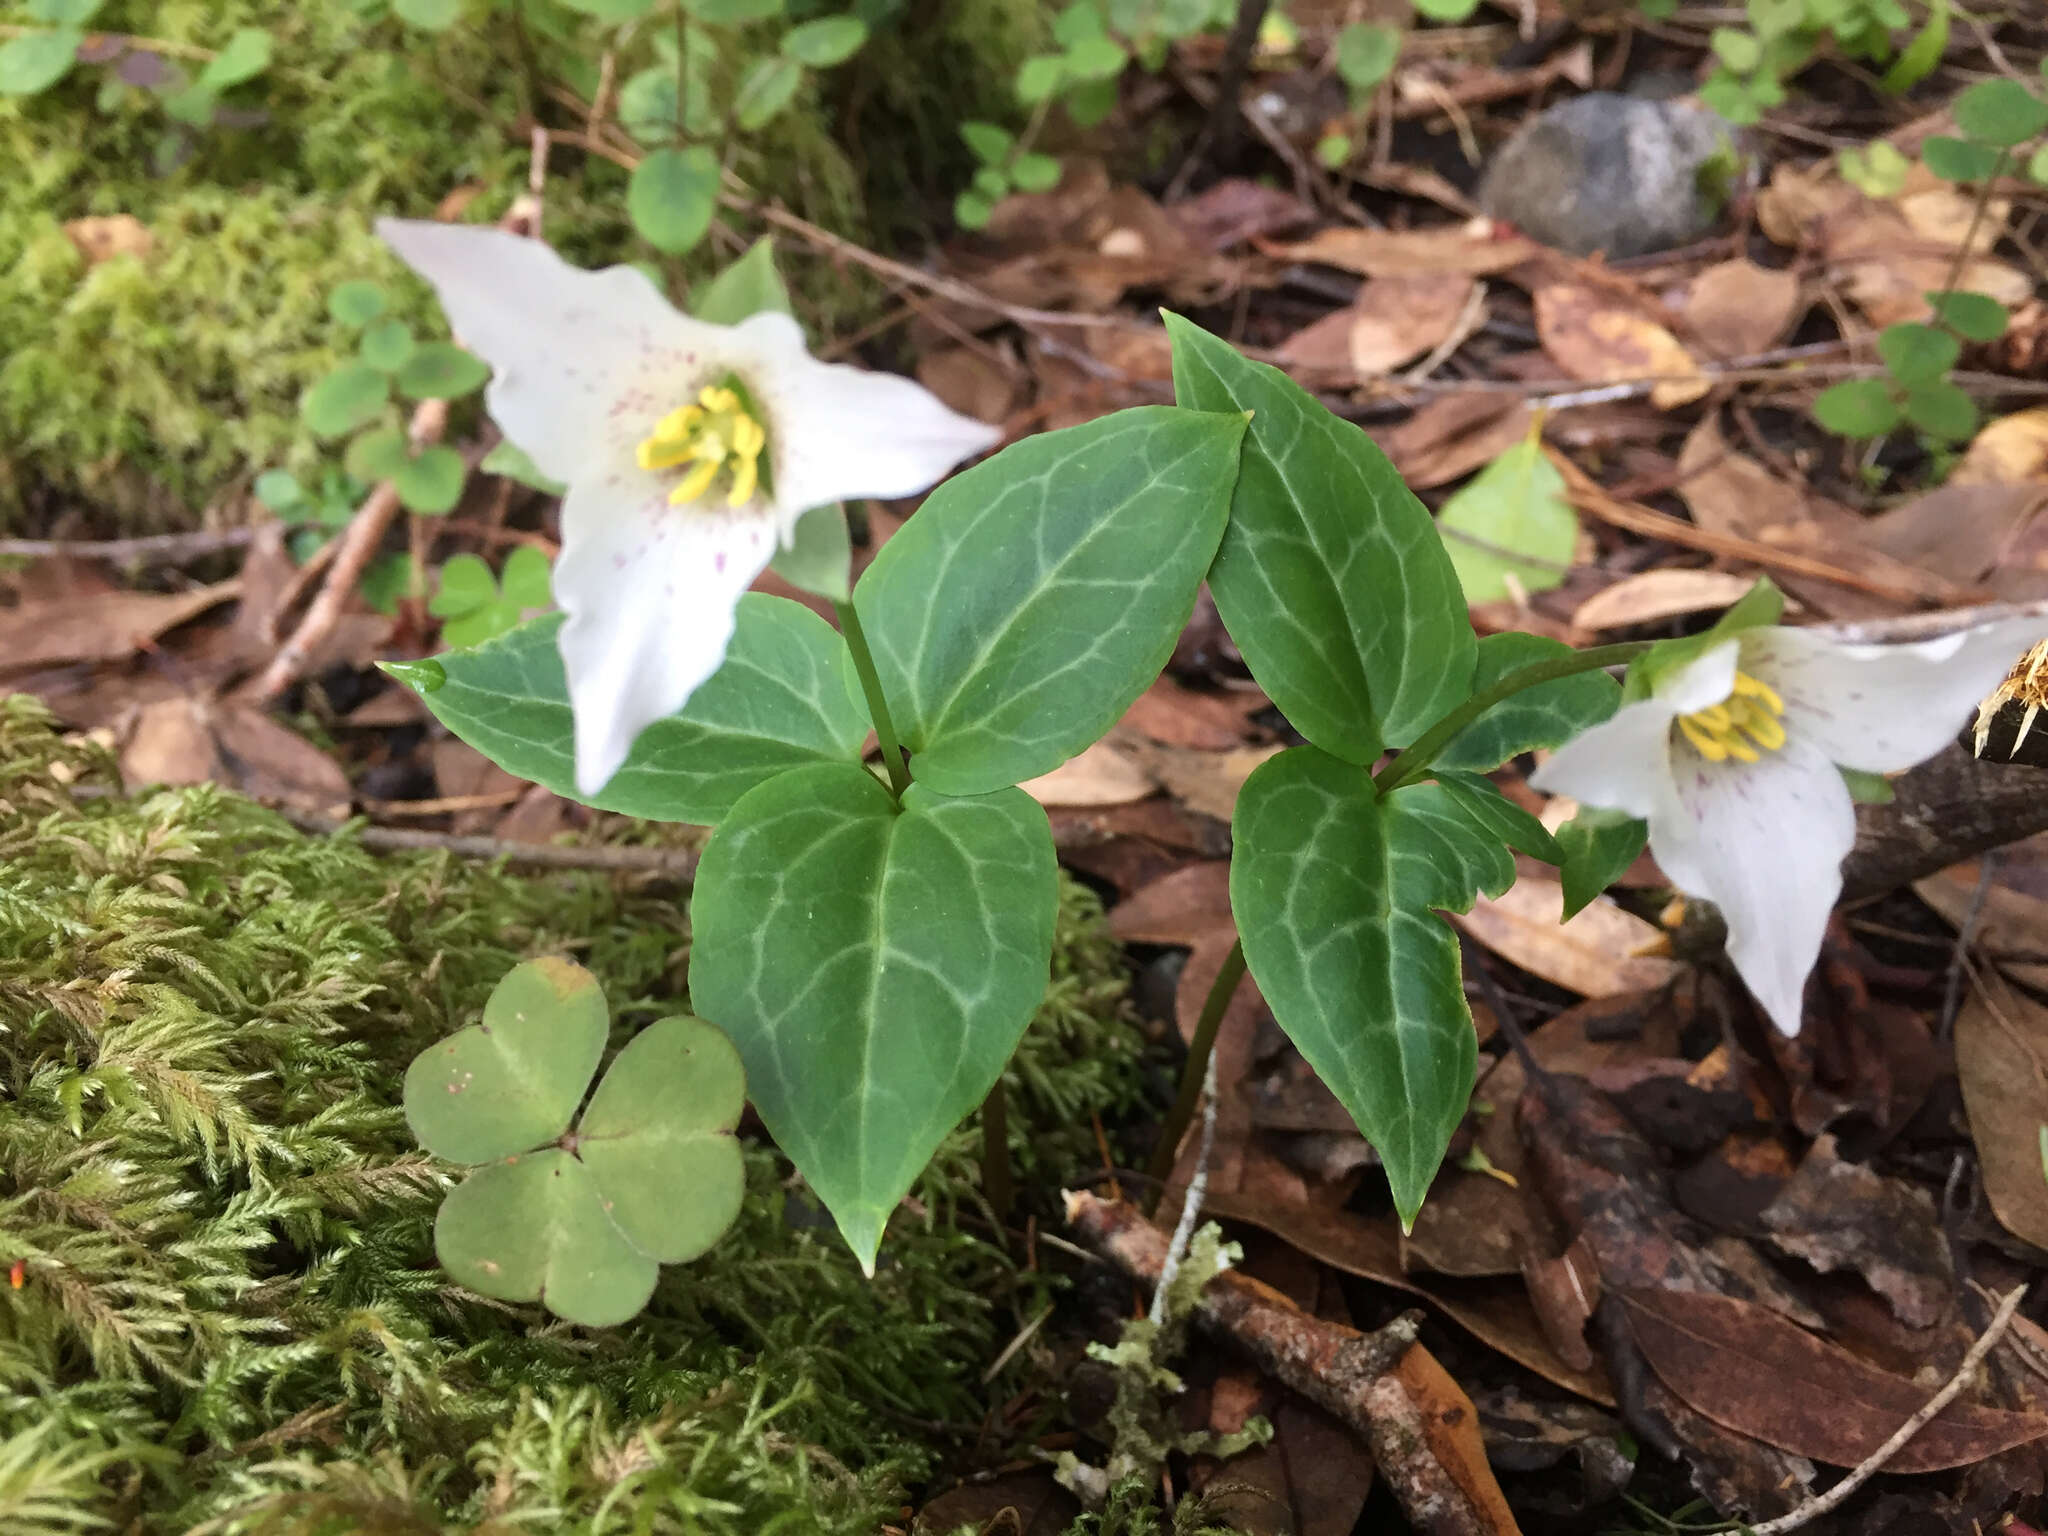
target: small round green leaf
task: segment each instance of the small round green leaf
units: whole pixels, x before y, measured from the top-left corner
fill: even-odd
[[[1903,188],[1911,169],[1911,161],[1888,141],[1877,140],[1864,147],[1849,147],[1838,152],[1837,163],[1843,178],[1872,198],[1882,200],[1896,196]]]
[[[293,474],[283,469],[273,469],[264,472],[256,478],[253,488],[256,499],[274,513],[286,514],[303,505],[306,500],[304,488]]]
[[[987,227],[992,218],[994,209],[991,201],[975,192],[963,192],[956,197],[954,207],[955,221],[962,229],[979,230]]]
[[[0,46],[0,95],[34,95],[57,83],[72,67],[84,37],[77,30],[63,30],[25,33]]]
[[[2027,169],[2029,177],[2038,184],[2048,185],[2048,144],[2035,151],[2029,160]]]
[[[1007,195],[1009,188],[1009,179],[1004,171],[996,167],[984,166],[975,173],[972,182],[974,192],[983,198],[994,202]]]
[[[1035,153],[1025,153],[1017,156],[1010,168],[1011,179],[1019,190],[1034,193],[1048,191],[1060,183],[1063,172],[1061,162],[1053,156]]]
[[[1941,179],[1958,182],[1987,180],[1997,174],[2002,157],[2000,150],[1954,137],[1937,135],[1928,138],[1922,145],[1922,157],[1929,171]]]
[[[459,18],[462,0],[393,0],[392,7],[393,14],[410,25],[429,31],[445,31]]]
[[[532,545],[521,545],[512,551],[504,563],[501,581],[503,600],[521,609],[546,607],[552,602],[550,561],[544,551]]]
[[[1836,384],[1825,391],[1813,402],[1813,414],[1818,423],[1829,431],[1848,438],[1865,438],[1883,435],[1897,427],[1900,417],[1899,409],[1885,381],[1878,379],[1852,379]]]
[[[499,982],[485,1005],[482,1021],[459,1031],[417,1056],[406,1073],[403,1098],[408,1124],[424,1149],[456,1164],[492,1162],[554,1141],[566,1131],[599,1061],[608,1031],[608,1009],[596,979],[585,969],[565,959],[546,957],[518,965]]]
[[[1980,143],[2006,148],[2028,141],[2048,129],[2048,104],[2019,82],[2006,78],[1995,78],[1969,87],[1957,98],[1952,111],[1958,126],[1972,139]]]
[[[371,484],[395,477],[409,461],[409,447],[405,433],[394,427],[371,427],[352,440],[344,455],[344,469],[356,480]]]
[[[1929,325],[1909,322],[1888,326],[1878,337],[1877,350],[1888,368],[1901,383],[1912,386],[1939,379],[1954,365],[1960,354],[1960,343],[1955,336]]]
[[[1926,297],[1940,321],[1967,340],[1981,342],[1994,340],[2004,333],[2009,319],[2006,308],[1997,300],[1980,292],[1929,292]]]
[[[1961,442],[1973,436],[1978,426],[1978,413],[1970,397],[1959,387],[1945,381],[1937,381],[1908,390],[1904,411],[1907,420],[1930,438],[1951,442]]]
[[[1043,55],[1027,59],[1020,67],[1016,76],[1015,89],[1020,102],[1027,106],[1034,106],[1053,96],[1064,82],[1065,68],[1062,57],[1055,55]]]
[[[745,1077],[739,1054],[724,1034],[701,1020],[680,1015],[658,1021],[633,1038],[619,1054],[593,1096],[576,1134],[577,1154],[590,1171],[611,1218],[635,1248],[664,1263],[686,1263],[709,1249],[739,1215],[745,1188],[743,1161],[734,1132],[745,1104]]]
[[[743,80],[735,96],[734,115],[739,127],[749,131],[757,130],[779,115],[792,101],[802,81],[803,67],[788,57],[774,57],[760,60]]]
[[[428,612],[437,618],[459,617],[497,600],[499,593],[498,584],[488,564],[480,557],[471,553],[462,553],[450,558],[441,566],[437,591],[428,604]]]
[[[550,495],[562,495],[566,489],[565,484],[542,474],[527,453],[509,439],[503,439],[487,453],[480,465],[483,472],[502,476]]]
[[[1348,135],[1341,133],[1330,133],[1319,138],[1313,150],[1319,163],[1332,172],[1341,171],[1350,161],[1353,151],[1353,144]]]
[[[634,171],[628,186],[627,209],[634,225],[641,236],[658,249],[674,255],[694,248],[708,231],[715,209],[719,175],[716,158],[703,146],[659,149],[646,157]]]
[[[1014,136],[1004,129],[994,124],[978,121],[966,121],[959,125],[959,136],[980,162],[987,164],[1001,164],[1010,153],[1015,143]]]
[[[437,517],[451,510],[460,498],[466,478],[466,467],[459,452],[441,445],[424,448],[417,456],[400,464],[390,476],[404,506],[413,513]]]
[[[395,381],[402,394],[411,399],[449,399],[461,397],[477,389],[489,379],[492,370],[481,360],[453,343],[435,342],[417,345],[398,370]]]
[[[325,439],[345,436],[372,422],[383,410],[389,395],[389,381],[383,373],[362,363],[348,363],[322,378],[301,398],[301,417],[310,430]]]
[[[399,319],[386,319],[373,324],[364,334],[359,345],[359,355],[364,362],[386,373],[394,373],[406,363],[415,349],[415,340],[408,326]]]
[[[271,34],[261,28],[244,27],[237,30],[224,48],[211,59],[200,74],[198,84],[217,94],[261,74],[270,64],[274,46]]]
[[[500,1161],[477,1171],[447,1196],[435,1223],[436,1253],[451,1278],[480,1294],[510,1301],[541,1301],[556,1315],[583,1326],[600,1327],[626,1322],[644,1307],[658,1279],[659,1264],[634,1248],[608,1217],[589,1170],[565,1151],[553,1149]]]
[[[343,282],[330,292],[327,306],[330,317],[340,324],[353,328],[365,327],[383,313],[387,302],[384,290],[378,283],[364,278]]]
[[[863,47],[868,38],[868,27],[859,17],[848,15],[821,18],[795,27],[785,34],[781,44],[781,53],[800,64],[814,68],[828,68],[844,62]]]
[[[1727,68],[1740,74],[1752,73],[1761,61],[1762,47],[1755,34],[1721,26],[1715,29],[1710,40],[1714,53]]]
[[[1121,74],[1128,61],[1127,51],[1122,44],[1106,36],[1096,36],[1083,39],[1068,49],[1064,57],[1065,71],[1069,77],[1086,81],[1112,80]]]
[[[1391,73],[1399,57],[1403,36],[1399,28],[1383,24],[1352,23],[1338,33],[1335,48],[1335,61],[1338,72],[1354,95],[1361,95],[1376,86]]]

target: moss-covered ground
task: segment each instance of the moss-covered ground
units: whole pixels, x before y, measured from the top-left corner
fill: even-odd
[[[896,1521],[915,1490],[1033,1367],[1027,1349],[992,1388],[980,1377],[1022,1323],[1043,1308],[1046,1284],[985,1239],[971,1127],[955,1135],[896,1224],[870,1283],[769,1150],[750,1151],[750,1197],[740,1224],[698,1264],[667,1270],[650,1310],[626,1327],[590,1332],[456,1290],[434,1266],[430,1225],[451,1172],[414,1147],[398,1109],[403,1069],[420,1046],[470,1021],[507,967],[537,953],[573,954],[605,984],[621,1033],[675,1008],[688,940],[679,898],[589,875],[530,880],[437,854],[378,858],[345,837],[307,837],[255,804],[207,787],[124,798],[98,749],[60,736],[41,705],[0,699],[0,1275],[0,1529],[14,1536],[102,1529],[156,1533],[865,1532]],[[1128,1111],[1139,1095],[1138,1035],[1123,1013],[1123,975],[1091,897],[1067,890],[1051,987],[1009,1078],[1014,1159],[1037,1188],[1084,1173],[1097,1156],[1090,1118]]]

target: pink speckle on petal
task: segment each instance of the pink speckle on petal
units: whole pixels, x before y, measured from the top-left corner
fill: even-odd
[[[722,550],[715,553],[714,560],[714,568],[718,573],[723,574],[727,564],[727,554]]]

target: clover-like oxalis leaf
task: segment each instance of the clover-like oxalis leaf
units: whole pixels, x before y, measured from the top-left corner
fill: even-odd
[[[680,1015],[650,1024],[621,1051],[594,1095],[576,1131],[575,1153],[589,1170],[613,1222],[636,1249],[664,1263],[685,1263],[706,1251],[738,1217],[744,1192],[743,1160],[734,1133],[745,1104],[745,1076],[738,1054],[727,1036],[702,1020]]]
[[[1470,691],[1476,646],[1459,580],[1429,515],[1380,450],[1354,425],[1339,419],[1279,370],[1246,359],[1226,343],[1169,313],[1176,398],[1183,407],[1250,413],[1229,522],[1208,579],[1220,616],[1258,682],[1304,737],[1344,760],[1369,765],[1385,746],[1405,746]]]
[[[715,824],[746,791],[788,768],[825,761],[857,762],[870,724],[843,643],[830,626],[796,602],[759,593],[742,596],[725,662],[678,713],[651,725],[638,736],[624,766],[588,804],[647,819]],[[575,800],[573,730],[564,669],[556,643],[562,616],[550,615],[530,621],[479,647],[387,669],[418,690],[437,719],[506,770]]]
[[[463,1029],[418,1055],[406,1072],[403,1098],[408,1122],[423,1148],[450,1161],[469,1164],[491,1162],[554,1141],[565,1132],[588,1087],[605,1043],[609,1018],[602,991],[591,973],[563,959],[543,958],[515,966],[493,990],[480,1023]]]
[[[1463,992],[1457,938],[1437,912],[1467,910],[1477,889],[1496,896],[1514,881],[1515,866],[1502,841],[1474,816],[1472,785],[1415,784],[1379,795],[1365,771],[1309,746],[1287,750],[1258,767],[1241,790],[1234,818],[1230,895],[1250,970],[1283,1029],[1379,1152],[1402,1220],[1412,1222],[1468,1102],[1476,1060],[1475,1033]]]
[[[745,1063],[751,1097],[765,1124],[830,1211],[855,1254],[871,1270],[886,1221],[945,1135],[988,1095],[1045,991],[1057,902],[1056,859],[1045,812],[1016,788],[955,800],[915,783],[898,804],[866,769],[848,764],[793,769],[754,789],[736,804],[704,852],[692,901],[691,997],[699,1012],[729,1034]]]
[[[447,1196],[435,1225],[437,1257],[452,1279],[482,1294],[509,1301],[540,1301],[565,1320],[593,1327],[614,1325],[633,1317],[649,1299],[658,1275],[658,1261],[635,1248],[608,1215],[590,1169],[567,1151],[552,1148],[496,1162],[476,1172]]]
[[[1178,639],[1224,530],[1244,416],[1143,406],[1017,443],[938,487],[865,572],[854,596],[893,715],[920,781],[947,795],[978,795],[1051,771],[1106,732],[1159,673]]]

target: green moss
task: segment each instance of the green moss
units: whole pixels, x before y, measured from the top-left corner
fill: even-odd
[[[948,1218],[975,1199],[963,1131],[923,1187],[925,1218],[898,1220],[869,1283],[769,1150],[749,1152],[750,1198],[736,1230],[699,1264],[668,1270],[647,1314],[618,1330],[585,1331],[455,1290],[433,1265],[430,1224],[451,1172],[413,1147],[397,1110],[403,1069],[420,1046],[469,1021],[505,968],[534,953],[572,953],[597,973],[626,1027],[674,1010],[687,945],[673,901],[589,875],[528,880],[432,854],[378,859],[347,839],[308,838],[252,803],[207,787],[122,798],[103,754],[57,736],[40,705],[0,698],[0,1274],[18,1264],[19,1286],[0,1280],[0,1529],[32,1536],[107,1522],[145,1536],[171,1532],[872,1531],[934,1466],[933,1425],[976,1425],[986,1408],[980,1371],[1043,1296],[1044,1284]],[[1013,1074],[1019,1155],[1049,1180],[1081,1174],[1094,1157],[1090,1121],[1136,1096],[1136,1052],[1099,911],[1069,890],[1052,991]]]
[[[449,193],[471,191],[466,218],[494,218],[526,183],[528,144],[522,128],[537,100],[547,122],[567,121],[548,86],[574,80],[587,95],[612,29],[530,0],[531,28],[477,16],[436,37],[348,4],[294,5],[285,0],[113,0],[94,24],[184,48],[217,48],[244,25],[269,29],[276,43],[272,68],[228,97],[247,126],[181,129],[144,89],[102,90],[109,70],[85,65],[36,98],[0,97],[0,224],[0,474],[0,533],[45,530],[59,514],[82,506],[88,529],[134,531],[189,525],[254,472],[280,464],[305,472],[327,454],[298,426],[297,399],[353,339],[335,335],[324,314],[324,294],[342,280],[397,272],[368,229],[377,213],[428,216]],[[810,82],[795,106],[738,149],[736,165],[750,181],[818,222],[867,242],[923,239],[969,167],[954,127],[1007,97],[1009,74],[1045,24],[1033,0],[971,0],[960,5],[912,5],[856,67]],[[576,261],[593,265],[646,256],[623,218],[624,171],[607,160],[562,147],[551,157],[546,234]],[[798,296],[823,331],[860,323],[881,299],[874,286],[829,261],[792,264]],[[89,266],[61,231],[67,219],[118,213],[141,220],[156,241],[152,253]],[[675,269],[676,290],[729,254],[712,244]],[[644,31],[617,61],[621,79],[654,57]],[[416,315],[429,316],[423,288],[408,285]]]

